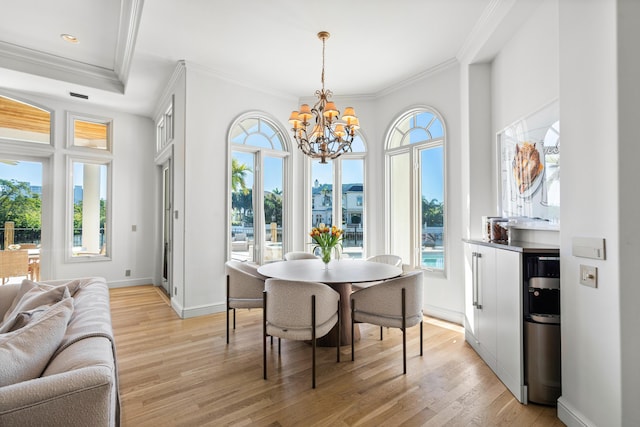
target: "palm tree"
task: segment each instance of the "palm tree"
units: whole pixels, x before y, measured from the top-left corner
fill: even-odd
[[[252,169],[244,163],[240,164],[236,158],[232,158],[232,191],[237,192],[241,191],[245,195],[249,194],[249,190],[246,186],[245,178],[247,173],[252,172]]]

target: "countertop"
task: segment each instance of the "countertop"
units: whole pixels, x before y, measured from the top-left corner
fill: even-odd
[[[485,241],[480,239],[463,239],[464,242],[474,244],[497,248],[498,249],[506,250],[523,253],[535,253],[559,255],[560,250],[558,245],[518,241],[510,241],[507,243],[501,243]]]

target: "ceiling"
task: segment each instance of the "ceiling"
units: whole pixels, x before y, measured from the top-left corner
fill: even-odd
[[[71,99],[70,92],[88,95],[90,99],[81,101],[148,116],[152,115],[157,99],[179,60],[207,69],[220,76],[242,84],[293,97],[312,96],[320,86],[322,59],[322,44],[315,34],[324,29],[332,34],[326,43],[325,84],[337,95],[375,95],[456,58],[479,35],[479,29],[499,0],[326,0],[315,5],[284,0],[211,1],[207,0],[91,0],[22,0],[5,3],[0,20],[0,87]],[[59,36],[64,33],[72,34],[80,40],[77,44],[68,43]]]

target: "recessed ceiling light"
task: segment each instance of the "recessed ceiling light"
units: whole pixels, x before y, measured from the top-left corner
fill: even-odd
[[[79,43],[79,42],[78,38],[72,35],[68,34],[61,34],[61,38],[66,41],[70,43],[74,43],[75,44]]]

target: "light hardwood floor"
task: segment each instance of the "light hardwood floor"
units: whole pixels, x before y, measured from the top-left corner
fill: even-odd
[[[262,310],[238,310],[236,331],[232,333],[229,346],[225,342],[225,313],[182,320],[175,313],[159,290],[151,286],[111,289],[111,309],[117,349],[123,426],[352,426],[555,426],[563,426],[553,407],[520,404],[465,342],[462,327],[435,319],[424,318],[424,357],[419,356],[419,326],[408,329],[408,374],[402,376],[402,348],[401,331],[393,329],[385,330],[385,340],[379,341],[379,328],[361,324],[362,340],[356,344],[356,361],[350,361],[350,346],[342,347],[341,362],[336,364],[335,348],[318,348],[317,389],[311,389],[311,350],[309,344],[282,340],[282,354],[278,357],[276,341],[268,350],[269,380],[262,379]]]

